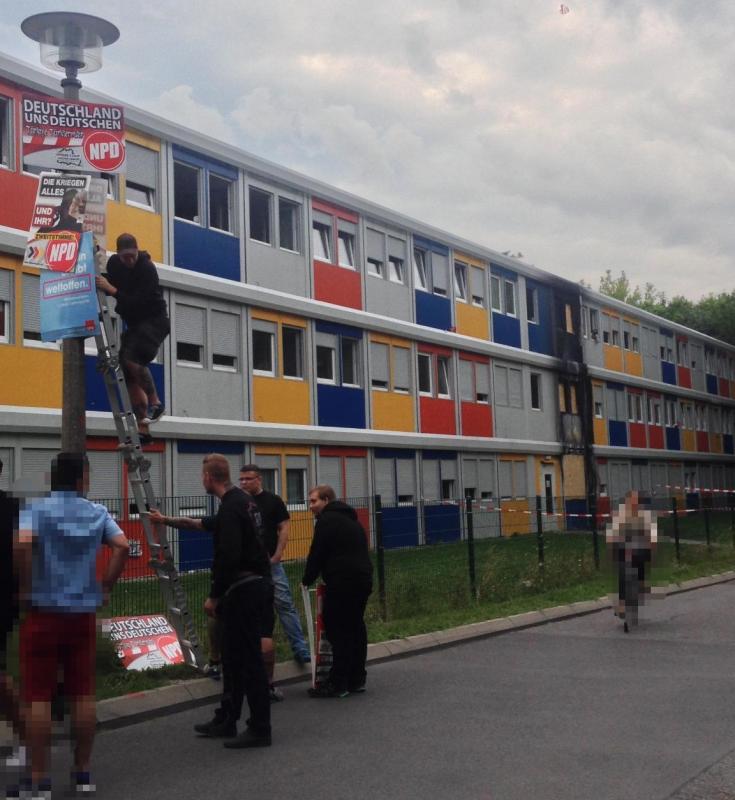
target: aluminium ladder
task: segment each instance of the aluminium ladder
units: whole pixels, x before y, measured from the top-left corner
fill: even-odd
[[[94,337],[98,353],[97,368],[103,375],[119,441],[128,469],[128,476],[148,544],[150,556],[149,566],[156,573],[167,610],[168,619],[177,634],[186,664],[202,670],[204,662],[195,625],[188,608],[186,593],[174,561],[166,528],[162,525],[154,526],[146,512],[157,506],[149,473],[151,464],[142,451],[137,426],[119,357],[119,337],[113,321],[109,298],[101,290],[97,294],[100,313],[100,334]],[[104,251],[98,251],[95,258],[96,274],[100,274]]]

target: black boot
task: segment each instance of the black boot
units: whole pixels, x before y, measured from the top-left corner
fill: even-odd
[[[230,749],[245,749],[271,746],[271,736],[270,732],[266,733],[259,733],[248,727],[247,727],[242,733],[229,741],[224,742],[224,747]]]

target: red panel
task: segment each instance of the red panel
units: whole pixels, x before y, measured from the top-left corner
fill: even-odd
[[[350,447],[320,446],[319,451],[320,455],[327,457],[367,457],[367,448]]]
[[[725,378],[719,378],[719,392],[720,396],[730,397],[730,391],[729,380]]]
[[[629,438],[631,447],[643,448],[647,448],[646,425],[642,423],[632,422],[629,425]]]
[[[709,436],[707,432],[697,431],[696,436],[697,451],[702,452],[709,452],[710,449],[709,444]]]
[[[143,577],[151,577],[156,574],[149,566],[151,555],[143,527],[139,520],[132,520],[122,521],[118,520],[118,525],[131,543],[131,551],[141,553],[134,557],[129,557],[124,570],[121,576],[121,580],[136,579]],[[110,547],[101,547],[97,557],[96,570],[97,579],[101,580],[109,562],[112,551]],[[140,548],[134,543],[139,542]]]
[[[662,426],[650,425],[648,427],[649,448],[654,449],[665,449],[664,440],[664,432]]]
[[[692,388],[691,376],[691,372],[689,368],[681,366],[677,366],[677,381],[678,385],[684,388]]]
[[[644,391],[640,389],[635,387],[628,386],[626,389],[630,394],[634,394],[641,395]]]
[[[610,500],[609,496],[599,496],[597,500],[597,513],[598,517],[597,521],[598,527],[603,527],[609,522],[610,504]]]
[[[359,219],[357,213],[347,210],[318,199],[313,199],[312,204],[313,209],[320,211],[324,213],[331,214],[345,220],[357,223]]]
[[[481,404],[469,402],[461,402],[461,433],[465,436],[475,436],[490,437],[493,435],[492,428],[492,413],[488,404]]]
[[[420,397],[420,432],[455,435],[456,431],[454,402],[450,399],[442,399],[427,397]]]
[[[477,363],[489,364],[490,362],[489,358],[480,354],[469,353],[465,352],[460,352],[459,357],[461,360],[479,362]]]
[[[449,348],[438,346],[431,344],[418,343],[418,352],[424,353],[435,354],[445,356],[451,356],[453,351]]]
[[[118,439],[111,437],[88,437],[86,442],[88,450],[99,451],[108,451],[117,450],[119,446]],[[163,452],[165,449],[165,443],[159,440],[151,443],[143,448],[145,452]]]
[[[315,299],[325,302],[362,310],[360,273],[353,270],[335,266],[319,261],[314,261]]]

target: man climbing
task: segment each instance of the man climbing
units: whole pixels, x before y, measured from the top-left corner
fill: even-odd
[[[170,324],[155,265],[146,251],[140,251],[135,237],[127,232],[117,237],[116,248],[117,252],[108,259],[106,276],[97,276],[96,281],[97,288],[116,298],[116,311],[127,327],[121,338],[120,357],[130,397],[131,404],[137,420],[141,444],[149,444],[152,440],[148,426],[159,419],[164,412],[164,406],[160,399],[148,365],[155,359],[161,344],[170,331]]]

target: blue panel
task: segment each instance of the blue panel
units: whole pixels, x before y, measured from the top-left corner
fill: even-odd
[[[422,450],[421,454],[424,460],[456,460],[458,454],[454,451],[428,450]]]
[[[706,386],[708,394],[717,395],[718,393],[718,380],[716,375],[706,374]]]
[[[606,388],[617,391],[624,391],[625,385],[621,383],[609,381],[606,384]]]
[[[97,357],[88,355],[85,358],[86,392],[85,409],[94,411],[111,412],[111,408],[108,400],[107,393],[102,374],[96,370]],[[165,405],[164,376],[163,364],[151,364],[150,368],[159,396]]]
[[[565,500],[565,514],[570,515],[575,514],[580,515],[588,513],[587,501],[584,499]],[[585,517],[569,516],[566,519],[566,530],[589,530],[591,521]]]
[[[240,442],[212,441],[198,439],[196,440],[177,440],[177,453],[205,454],[215,452],[227,455],[231,454],[234,455],[244,453],[244,443]]]
[[[666,449],[671,450],[681,450],[680,437],[680,432],[678,428],[674,427],[665,427],[666,445]]]
[[[416,320],[417,324],[449,331],[452,325],[451,318],[451,308],[449,299],[423,291],[415,290],[416,314]]]
[[[526,279],[526,286],[537,290],[538,304],[538,323],[528,322],[529,350],[553,356],[552,314],[553,306],[553,295],[550,289],[537,282]]]
[[[628,447],[627,434],[627,424],[623,421],[618,421],[608,420],[609,436],[609,445],[611,446]]]
[[[447,256],[449,255],[449,251],[448,247],[432,240],[427,239],[418,235],[413,236],[414,245],[421,248],[434,252],[438,254]]]
[[[519,275],[515,272],[506,268],[493,264],[491,264],[491,274],[506,278],[510,280],[516,281]]]
[[[379,458],[415,459],[415,451],[413,450],[378,448],[374,449],[374,458]]]
[[[328,426],[364,429],[366,427],[364,389],[317,384],[318,422],[319,426]]]
[[[240,254],[239,241],[237,237],[205,228],[195,224],[174,219],[174,266],[240,282]]]
[[[344,336],[355,339],[361,339],[363,335],[362,329],[335,323],[320,321],[316,321],[315,326],[316,331],[340,336]]]
[[[456,541],[460,539],[460,513],[459,506],[452,504],[444,504],[430,505],[426,504],[424,508],[424,525],[427,544]]]
[[[734,449],[734,443],[732,434],[723,434],[723,450],[725,454],[735,454]]]
[[[493,341],[502,344],[518,348],[521,348],[521,335],[520,322],[517,318],[493,312],[492,316],[493,322]]]
[[[699,493],[693,492],[687,492],[685,495],[685,507],[688,509],[700,509],[700,497]]]
[[[418,544],[418,514],[415,506],[402,506],[384,507],[382,511],[383,531],[383,542],[385,548],[413,547]]]
[[[659,330],[662,335],[664,336],[673,337],[674,333],[672,329],[661,327]]]
[[[205,157],[175,145],[172,147],[174,159],[204,169],[208,169],[219,175],[236,181],[238,177],[238,169],[215,159]]]
[[[179,533],[179,568],[181,572],[206,569],[211,567],[213,555],[213,538],[211,532],[203,531],[182,529]]]
[[[661,361],[662,373],[662,382],[672,385],[677,385],[676,373],[676,369],[673,363],[665,361]]]

